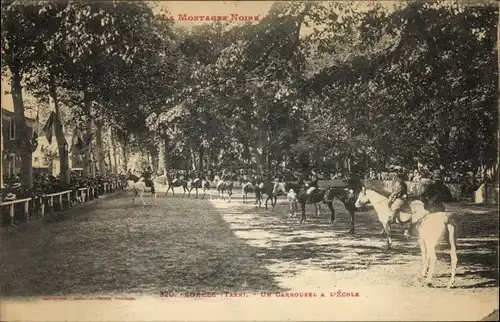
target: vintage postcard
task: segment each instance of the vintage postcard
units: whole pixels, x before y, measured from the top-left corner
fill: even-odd
[[[491,1],[27,1],[2,0],[1,172],[0,283],[0,320],[12,321],[497,321],[499,296],[498,257],[499,241],[498,210],[499,4]]]

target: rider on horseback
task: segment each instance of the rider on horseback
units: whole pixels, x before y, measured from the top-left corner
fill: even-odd
[[[363,185],[361,181],[357,176],[348,174],[346,176],[346,186],[345,190],[347,190],[347,195],[345,199],[345,203],[352,204],[354,205],[355,202],[359,193],[362,189]]]
[[[142,177],[144,178],[146,187],[150,187],[151,189],[151,193],[154,194],[155,194],[155,190],[154,183],[152,179],[152,168],[150,167],[149,166],[145,172],[144,170]]]
[[[316,190],[319,188],[318,185],[318,179],[317,175],[314,170],[312,172],[311,181],[308,185],[306,195],[307,193],[307,203],[311,203],[311,194]]]
[[[400,211],[405,202],[407,198],[407,186],[404,180],[404,176],[400,173],[398,176],[397,185],[396,183],[395,191],[390,195],[389,200],[389,206],[391,210],[392,222],[394,225],[397,221],[401,222],[400,215]]]

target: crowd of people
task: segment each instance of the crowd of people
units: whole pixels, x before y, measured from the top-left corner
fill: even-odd
[[[127,176],[124,174],[113,174],[90,176],[85,176],[78,172],[71,172],[70,177],[69,184],[64,184],[60,182],[59,177],[50,174],[36,173],[33,176],[33,187],[30,189],[24,189],[19,180],[19,175],[13,175],[4,179],[5,187],[1,189],[0,194],[2,203],[15,200],[27,198],[33,198],[29,205],[29,212],[33,215],[39,214],[42,208],[42,205],[49,206],[48,199],[42,197],[47,195],[65,191],[71,191],[70,198],[70,204],[80,203],[78,191],[81,188],[93,188],[92,200],[106,193],[104,184],[108,184],[111,190],[115,187],[124,187],[126,184]],[[2,217],[2,224],[6,223],[9,216],[9,207],[2,207],[1,211]],[[15,207],[16,216],[24,214],[24,205],[20,204]]]

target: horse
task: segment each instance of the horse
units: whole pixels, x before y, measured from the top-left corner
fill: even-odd
[[[315,216],[321,215],[321,203],[326,203],[330,211],[330,222],[332,225],[335,221],[335,210],[333,206],[333,201],[335,197],[335,190],[331,188],[325,189],[319,189],[311,193],[310,199],[310,203],[315,205]],[[300,224],[306,220],[306,214],[305,210],[308,199],[306,191],[301,190],[297,196],[297,199],[301,206],[302,214]]]
[[[248,195],[249,192],[255,193],[255,197],[256,197],[254,205],[255,204],[256,205],[262,201],[262,195],[261,195],[259,187],[257,185],[255,179],[253,182],[245,179],[241,180],[240,180],[242,191],[242,197],[243,201],[241,201],[245,204],[247,203]]]
[[[288,193],[290,189],[293,189],[295,193],[299,194],[303,186],[303,184],[296,182],[290,182],[286,181],[284,182],[276,182],[274,185],[273,190],[273,194],[277,196],[284,195]]]
[[[233,182],[231,181],[227,181],[221,180],[219,176],[215,176],[214,181],[216,184],[216,188],[218,192],[218,200],[221,196],[224,201],[224,191],[228,191],[227,192],[229,196],[229,204],[231,201],[232,192],[233,186]]]
[[[273,211],[274,211],[276,202],[277,202],[277,195],[274,194],[274,183],[267,179],[264,179],[259,181],[257,186],[260,194],[265,194],[269,197],[265,200],[265,208],[267,211],[268,207],[268,201],[271,200],[272,210]],[[261,200],[260,198],[258,199],[259,203],[259,208],[261,205]]]
[[[169,177],[167,177],[167,181],[168,187],[165,193],[165,195],[167,195],[169,190],[172,190],[172,193],[175,197],[174,188],[175,187],[182,187],[184,192],[183,197],[185,196],[186,192],[188,189],[188,184],[187,180],[183,179],[173,179]]]
[[[198,189],[203,189],[203,195],[201,199],[205,199],[204,198],[206,194],[206,191],[210,189],[210,183],[205,179],[196,178],[193,180],[188,180],[187,185],[188,194],[188,198],[190,197],[190,193],[194,188],[196,192],[196,198],[198,198]]]
[[[377,213],[379,220],[383,227],[386,237],[387,250],[389,250],[392,244],[391,233],[392,212],[389,206],[389,199],[378,193],[372,190],[363,188],[359,194],[354,206],[358,208],[369,202],[371,203]],[[400,211],[399,218],[406,217],[408,220],[400,220],[402,224],[408,223],[411,218],[412,214]]]
[[[134,192],[132,199],[133,201],[134,206],[135,204],[135,199],[138,194],[144,206],[146,205],[146,204],[143,198],[143,195],[146,188],[146,184],[144,179],[143,177],[139,177],[133,174],[130,174],[127,179],[128,181],[128,186],[131,187]],[[152,197],[154,205],[157,205],[156,197],[156,193],[152,191]],[[152,187],[151,189],[154,191]]]
[[[426,277],[425,286],[432,286],[431,281],[435,271],[435,265],[437,258],[435,249],[440,240],[444,237],[447,243],[450,247],[451,267],[451,276],[447,287],[451,289],[454,285],[458,260],[456,248],[458,232],[457,214],[452,212],[437,212],[429,213],[424,207],[424,203],[418,199],[410,203],[410,207],[412,212],[412,225],[416,226],[418,233],[422,259],[423,263],[423,268],[421,274],[424,279]]]

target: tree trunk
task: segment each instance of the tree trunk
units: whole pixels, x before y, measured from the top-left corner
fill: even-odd
[[[54,76],[52,74],[49,81],[49,95],[51,99],[54,106],[56,116],[56,120],[54,124],[55,135],[58,145],[58,150],[60,166],[60,183],[64,186],[69,185],[70,181],[69,157],[68,144],[65,137],[63,125],[61,119],[59,104],[57,94],[57,89]]]
[[[191,148],[189,148],[190,153],[191,165],[191,169],[194,171],[198,170],[195,168],[197,167],[196,156],[194,150]]]
[[[498,70],[497,68],[498,78],[498,82],[500,88],[500,73],[498,73],[499,70],[500,72],[500,45],[498,42],[499,39],[500,41],[500,3],[498,7],[499,12],[498,14],[497,33],[497,48]],[[500,149],[500,126],[497,125],[497,152],[496,165],[497,181],[498,179],[498,168],[500,164],[500,157],[499,153]],[[498,98],[498,114],[496,115],[500,115],[500,95]]]
[[[103,127],[103,122],[99,120],[95,122],[96,128],[96,142],[97,154],[98,164],[99,174],[102,176],[106,175],[105,158],[104,150],[103,145],[102,131]]]
[[[273,179],[272,178],[272,156],[270,152],[268,150],[267,155],[267,175],[269,180]]]
[[[92,118],[91,114],[92,110],[92,101],[90,93],[87,91],[84,92],[84,107],[86,115],[86,129],[84,137],[84,148],[85,148],[83,160],[83,176],[91,176],[91,148],[92,142],[91,144],[92,138]]]
[[[113,157],[113,159],[112,161],[110,160],[112,171],[113,174],[117,174],[117,158],[116,154],[117,154],[115,141],[114,138],[113,128],[111,126],[110,128],[110,140]]]
[[[166,177],[170,177],[170,170],[170,147],[169,140],[168,136],[164,136],[164,165],[165,173]]]
[[[24,188],[31,189],[33,185],[32,155],[30,131],[26,124],[24,103],[22,95],[21,76],[20,71],[15,67],[11,67],[11,91],[13,99],[14,111],[14,123],[16,127],[16,139],[19,143],[21,155],[21,170],[20,177],[21,183]]]
[[[106,154],[108,158],[108,162],[109,166],[107,167],[107,171],[109,171],[111,173],[115,174],[115,172],[113,170],[113,164],[111,155],[111,151],[108,150]]]
[[[199,152],[199,171],[204,172],[204,149],[203,145],[200,145]]]

